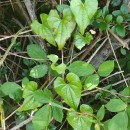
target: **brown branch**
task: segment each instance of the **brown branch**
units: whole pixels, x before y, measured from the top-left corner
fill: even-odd
[[[90,45],[86,47],[86,49],[82,56],[81,55],[80,60],[84,60],[85,58],[93,48],[100,39],[101,39],[102,33],[100,33],[96,38],[93,42],[92,40],[92,44],[91,42]]]
[[[92,59],[90,63],[97,68],[98,68],[98,66],[110,56],[111,53],[112,55],[112,51],[110,46],[109,43],[106,43],[100,50],[100,52],[99,50],[93,59]],[[119,49],[117,48],[121,47],[119,42],[116,40],[112,38],[112,43],[114,50]],[[129,38],[125,40],[124,39],[125,43],[129,44],[130,40],[130,38]]]
[[[24,0],[24,3],[26,7],[28,12],[31,19],[32,20],[37,20],[36,14],[35,13],[34,8],[30,0]]]
[[[36,20],[37,20],[37,17],[35,13],[35,9],[34,9],[33,5],[30,0],[24,0],[24,3],[27,9],[29,15],[31,19],[31,21]],[[45,52],[47,50],[47,48],[43,39],[35,37],[37,38],[35,38],[38,44],[39,43],[43,48]]]

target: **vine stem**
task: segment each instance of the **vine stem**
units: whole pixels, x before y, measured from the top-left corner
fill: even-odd
[[[112,44],[111,40],[109,36],[108,30],[106,30],[106,31],[110,45],[114,56],[117,63],[118,67],[121,73],[122,70],[119,63],[117,58],[113,47]],[[123,71],[121,74],[127,87],[128,87],[128,84],[123,73]]]

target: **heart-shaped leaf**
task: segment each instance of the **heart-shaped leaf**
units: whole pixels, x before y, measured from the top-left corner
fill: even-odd
[[[77,109],[77,107],[78,107],[81,95],[81,91],[82,87],[80,80],[78,76],[72,73],[68,73],[70,74],[67,74],[66,78],[68,82],[69,83],[65,83],[65,81],[60,77],[57,78],[54,82],[54,88],[56,92],[60,95],[69,106],[75,109]]]
[[[92,124],[91,120],[92,122],[92,117],[88,115],[90,114],[91,115],[93,111],[92,108],[87,105],[83,104],[85,105],[81,105],[80,107],[80,111],[81,113],[74,111],[76,110],[71,109],[68,111],[67,116],[67,120],[70,125],[75,129],[73,130],[90,130]]]
[[[57,11],[55,10],[51,10],[47,19],[49,25],[54,31],[54,35],[56,43],[57,41],[58,49],[61,50],[63,48],[65,44],[67,39],[71,36],[71,34],[73,31],[75,27],[75,21],[73,19],[72,14],[70,8],[67,8],[63,10],[63,16],[61,20],[60,18]]]
[[[31,27],[34,32],[39,35],[44,39],[45,39],[51,44],[55,46],[56,46],[55,40],[53,34],[53,33],[47,22],[48,15],[44,14],[41,14],[40,16],[42,23],[43,24],[41,24],[35,20],[32,22]]]
[[[90,21],[95,13],[98,7],[98,1],[96,0],[85,0],[84,4],[81,0],[71,0],[70,5],[71,10],[75,17],[75,19],[80,29],[81,34],[84,34],[84,31],[88,25],[89,25]]]

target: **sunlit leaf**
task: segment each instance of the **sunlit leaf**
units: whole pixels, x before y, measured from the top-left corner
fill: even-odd
[[[80,80],[78,76],[72,73],[68,73],[70,74],[67,74],[66,79],[68,82],[67,84],[61,77],[58,77],[54,82],[54,88],[56,92],[60,95],[69,106],[75,109],[77,109],[77,107],[78,107],[81,95],[81,91],[82,87]]]

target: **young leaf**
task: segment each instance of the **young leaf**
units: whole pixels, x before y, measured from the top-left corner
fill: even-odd
[[[111,99],[105,106],[109,111],[114,112],[119,112],[125,109],[126,109],[127,105],[128,104],[124,103],[121,99]]]
[[[74,73],[79,76],[86,76],[90,75],[94,73],[95,69],[92,65],[87,63],[83,61],[76,61],[74,62],[68,66],[68,70],[73,73]]]
[[[51,68],[53,70],[57,71],[58,74],[64,74],[66,69],[66,65],[63,63],[60,64],[56,66],[57,65],[55,65],[58,60],[58,56],[53,54],[47,56],[49,59],[50,60],[52,61]]]
[[[98,109],[97,115],[97,117],[100,121],[101,120],[103,119],[105,114],[105,109],[103,104],[99,110]]]
[[[57,78],[54,82],[54,88],[56,92],[60,95],[69,106],[75,109],[77,109],[77,107],[78,107],[81,95],[81,91],[82,87],[80,80],[78,76],[72,73],[68,73],[70,74],[67,74],[66,78],[68,82],[69,83],[65,83],[65,81],[60,77]]]
[[[74,37],[74,44],[80,51],[86,44],[91,43],[89,42],[93,39],[90,33],[88,33],[87,32],[86,37],[82,36],[80,33],[76,33]]]
[[[31,77],[36,78],[40,78],[44,76],[47,72],[48,70],[48,66],[43,64],[41,65],[37,65],[31,69],[30,74]]]
[[[87,115],[87,112],[89,114],[93,114],[89,112],[91,111],[89,111],[84,109],[85,110],[81,111],[81,113],[74,111],[76,110],[70,109],[67,114],[67,119],[68,123],[72,126],[74,130],[90,130],[92,124],[91,120],[92,122],[92,117]],[[85,104],[83,107],[82,105],[80,106],[84,108],[85,107],[86,109]],[[79,109],[81,110],[82,108]]]
[[[80,31],[81,34],[83,35],[86,28],[89,24],[92,18],[97,10],[98,6],[98,1],[96,0],[85,0],[84,4],[81,0],[71,0],[70,5],[71,10],[75,18],[77,24],[78,24]]]
[[[60,18],[57,11],[55,10],[51,10],[50,12],[47,20],[50,27],[54,30],[54,35],[56,43],[57,41],[58,49],[61,50],[64,46],[65,44],[67,39],[71,36],[71,34],[73,31],[75,27],[75,21],[73,19],[72,14],[69,8],[67,8],[63,10],[63,17],[61,20]]]
[[[37,111],[34,116],[32,122],[33,122],[34,130],[39,130],[46,129],[48,126],[51,120],[51,106],[50,105],[46,105],[44,106]]]
[[[114,116],[109,122],[108,126],[108,130],[129,130],[127,129],[128,123],[128,117],[126,113],[127,112],[120,112]]]
[[[56,71],[57,71],[58,74],[64,74],[66,69],[66,65],[63,63],[60,64],[56,66],[53,64],[51,66],[52,69]]]
[[[86,78],[85,83],[84,89],[85,88],[87,90],[91,90],[97,87],[99,83],[99,78],[98,74],[92,74],[94,75],[90,75],[90,76]]]
[[[42,23],[43,24],[41,24],[35,20],[32,22],[31,27],[33,31],[44,39],[48,41],[48,42],[54,46],[56,46],[55,40],[53,34],[53,32],[49,26],[47,22],[48,15],[44,14],[41,14],[40,16]]]
[[[36,59],[40,59],[38,60],[36,61],[43,62],[44,62],[46,58],[46,55],[42,48],[38,45],[36,44],[31,44],[27,46],[27,52],[30,57]]]
[[[57,55],[51,54],[46,57],[48,57],[50,61],[53,61],[51,62],[55,64],[58,60],[59,59]]]
[[[106,61],[104,62],[99,66],[98,73],[100,76],[106,77],[107,76],[113,71],[114,67],[114,61]]]

